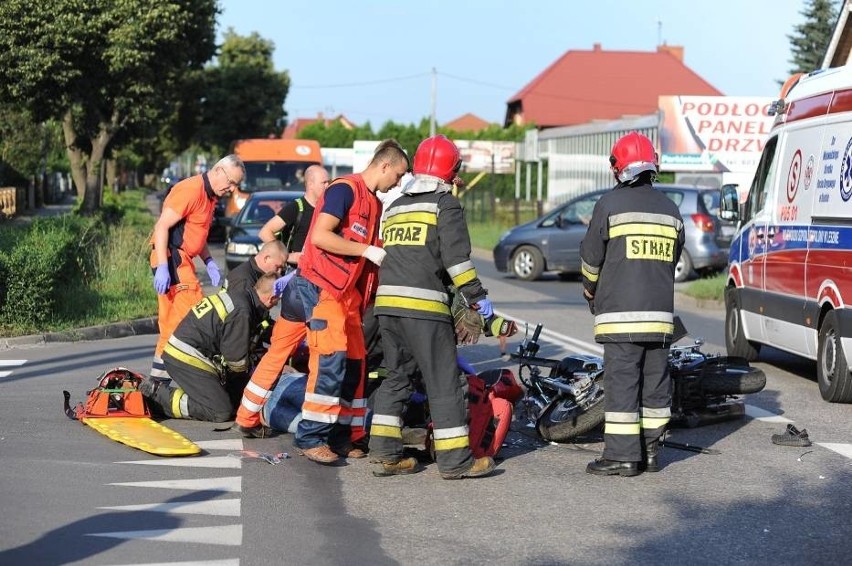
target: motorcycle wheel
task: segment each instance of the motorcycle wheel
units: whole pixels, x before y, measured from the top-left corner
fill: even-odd
[[[546,440],[556,442],[569,442],[577,437],[593,430],[604,422],[604,401],[603,389],[589,407],[583,409],[576,404],[573,398],[566,397],[558,400],[545,409],[538,421],[537,429],[541,437]]]
[[[765,387],[766,381],[765,373],[760,368],[742,366],[734,367],[720,365],[718,372],[711,372],[704,374],[701,380],[701,385],[705,393],[721,395],[739,395],[759,392]]]

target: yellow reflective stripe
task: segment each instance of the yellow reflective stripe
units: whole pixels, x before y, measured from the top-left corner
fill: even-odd
[[[674,334],[674,324],[665,322],[624,322],[620,323],[613,323],[595,324],[594,331],[595,335],[602,334],[617,334],[640,333],[653,333]]]
[[[668,423],[670,419],[666,417],[643,417],[641,420],[641,428],[651,430],[663,427]]]
[[[469,447],[469,436],[462,436],[448,439],[435,439],[434,444],[436,452]]]
[[[177,388],[172,392],[171,403],[171,407],[172,413],[175,418],[181,418],[181,409],[180,402],[181,398],[185,393],[182,388]]]
[[[452,277],[453,284],[457,287],[464,285],[477,278],[477,274],[475,269],[471,269],[465,272],[464,272],[459,275]]]
[[[667,237],[673,239],[677,239],[678,233],[677,229],[671,226],[665,226],[657,224],[650,224],[633,223],[620,225],[610,227],[609,234],[610,239],[621,236],[632,235],[647,235]]]
[[[399,223],[408,222],[414,222],[433,225],[437,225],[437,216],[435,213],[425,212],[403,212],[388,217],[385,222],[385,226],[392,226]]]
[[[641,431],[639,423],[616,423],[606,422],[604,428],[604,434],[625,435],[638,435]]]
[[[401,439],[402,437],[400,428],[386,425],[381,425],[372,423],[370,432],[372,436],[377,436],[391,438]]]
[[[403,297],[381,296],[376,296],[375,307],[383,307],[407,309],[441,314],[450,315],[450,309],[446,304],[435,301]]]
[[[164,352],[168,353],[173,357],[182,362],[193,367],[197,368],[217,376],[219,374],[212,368],[208,362],[201,360],[178,349],[168,342],[164,348]]]
[[[208,297],[208,298],[219,316],[220,320],[224,321],[228,313],[228,312],[223,302],[222,303],[221,295],[212,295]]]
[[[582,264],[581,269],[581,274],[591,282],[597,282],[599,277],[597,273],[592,273],[586,268],[586,264]]]

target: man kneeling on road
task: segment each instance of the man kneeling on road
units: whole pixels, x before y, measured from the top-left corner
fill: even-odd
[[[279,301],[273,289],[278,274],[266,273],[259,278],[255,286],[241,291],[224,291],[204,298],[189,311],[169,339],[163,351],[163,362],[171,377],[178,387],[168,387],[165,382],[152,378],[144,381],[139,388],[154,409],[171,418],[188,418],[222,423],[233,418],[235,408],[228,383],[244,383],[248,370],[249,352],[253,333],[272,307]]]

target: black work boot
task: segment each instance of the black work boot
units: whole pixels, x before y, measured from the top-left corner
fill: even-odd
[[[659,472],[661,468],[658,461],[659,440],[652,441],[648,441],[645,448],[645,454],[643,471],[654,473]]]
[[[624,462],[611,460],[601,457],[591,462],[587,465],[586,472],[595,475],[619,475],[623,477],[632,477],[640,474],[639,462]]]

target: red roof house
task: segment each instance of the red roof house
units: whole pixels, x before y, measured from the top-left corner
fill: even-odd
[[[683,62],[683,47],[660,45],[655,52],[625,51],[604,51],[598,43],[590,50],[569,50],[508,100],[505,126],[534,123],[539,128],[574,125],[601,119],[615,119],[627,115],[641,115],[655,113],[658,108],[658,97],[662,95],[694,95],[717,96],[722,93],[686,66]]]
[[[327,127],[333,123],[338,122],[342,124],[345,128],[350,130],[354,128],[355,124],[348,120],[345,116],[341,115],[331,119],[325,118],[322,113],[318,113],[316,118],[297,118],[288,124],[285,128],[281,137],[285,139],[293,139],[297,138],[300,131],[307,126],[322,120]]]
[[[467,113],[445,124],[443,127],[457,132],[476,132],[488,128],[491,124],[485,120],[471,113]]]

